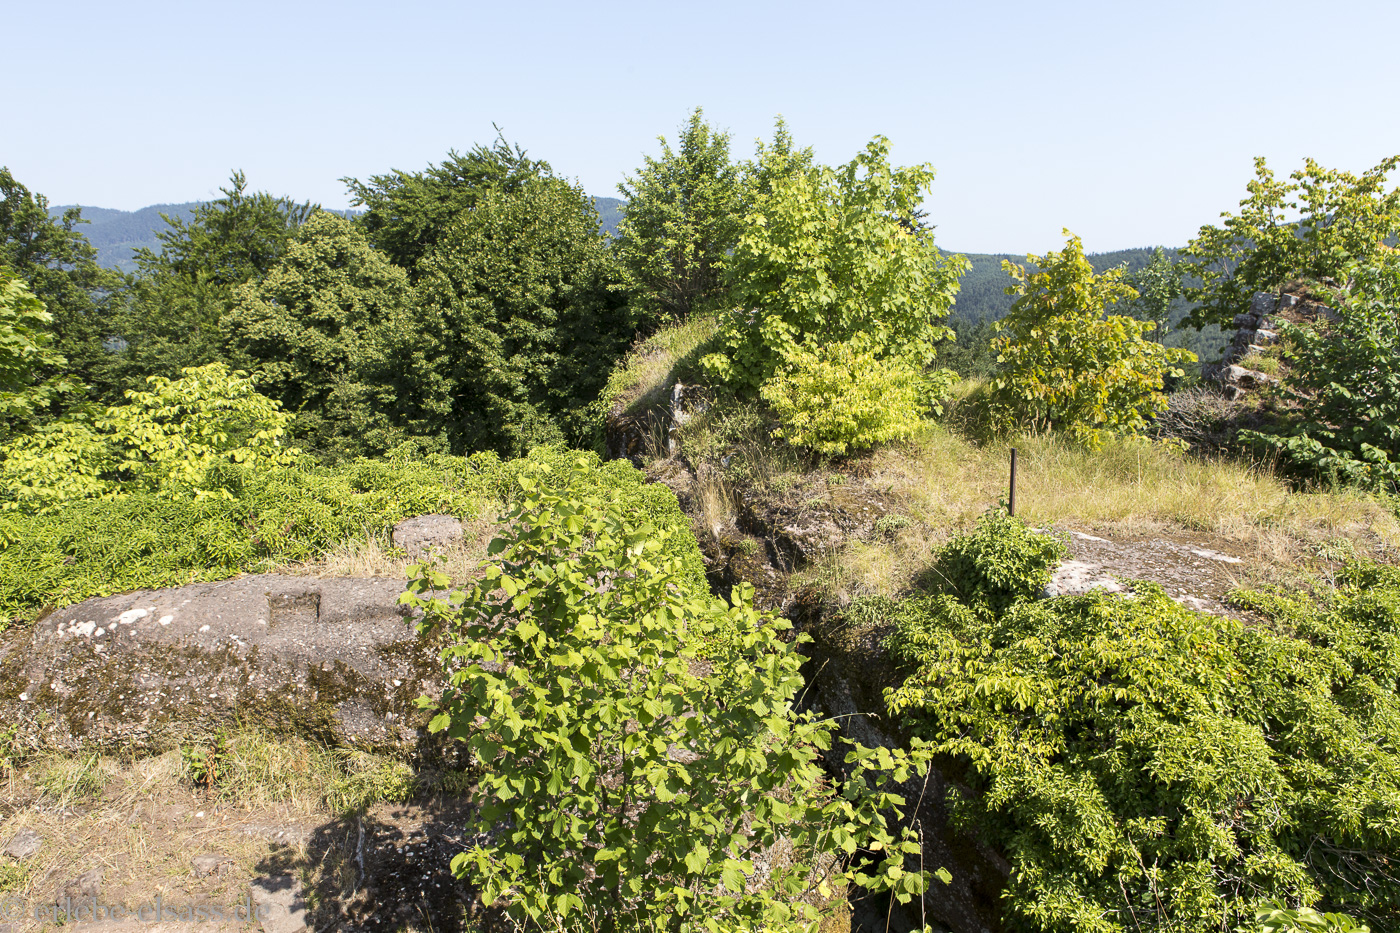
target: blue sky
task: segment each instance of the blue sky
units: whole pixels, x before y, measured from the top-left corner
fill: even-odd
[[[1324,165],[1360,172],[1399,150],[1400,4],[1393,0],[1116,2],[808,3],[534,3],[358,2],[108,2],[15,3],[6,13],[6,79],[12,104],[0,129],[0,163],[52,202],[127,208],[213,197],[235,167],[245,170],[252,186],[340,208],[349,204],[341,178],[417,168],[494,137],[492,125],[595,195],[617,196],[616,185],[701,105],[711,123],[732,133],[734,155],[747,158],[781,113],[797,140],[829,165],[848,161],[875,133],[889,136],[898,163],[929,162],[939,174],[926,203],[940,246],[967,251],[1041,252],[1062,245],[1062,226],[1082,236],[1089,251],[1181,243],[1241,200],[1257,154],[1284,175],[1311,155]]]

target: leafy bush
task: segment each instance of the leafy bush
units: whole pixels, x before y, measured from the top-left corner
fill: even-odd
[[[902,358],[879,359],[872,351],[859,352],[847,343],[818,349],[799,348],[789,353],[787,365],[761,387],[760,392],[783,424],[775,433],[794,446],[807,447],[824,454],[838,455],[908,436],[918,428],[929,409],[942,413],[938,402],[956,381],[956,374],[945,368],[929,375]]]
[[[1034,273],[1006,260],[1002,265],[1019,283],[1014,289],[1020,296],[997,328],[1007,334],[993,341],[1003,368],[995,383],[1001,400],[1035,428],[1062,430],[1092,448],[1100,447],[1108,434],[1141,434],[1150,416],[1167,408],[1162,378],[1185,374],[1175,364],[1196,358],[1190,351],[1166,348],[1143,337],[1156,324],[1122,315],[1103,316],[1105,307],[1116,300],[1137,298],[1137,292],[1122,282],[1123,271],[1116,269],[1097,276],[1084,254],[1080,239],[1065,231],[1069,241],[1064,251],[1027,259],[1040,269]]]
[[[1369,933],[1369,926],[1358,923],[1348,915],[1333,913],[1322,913],[1306,906],[1293,910],[1279,906],[1261,909],[1256,912],[1256,919],[1260,926],[1260,933]]]
[[[935,173],[928,165],[892,169],[888,162],[889,141],[878,136],[854,160],[838,169],[786,170],[791,153],[778,145],[759,156],[780,163],[769,180],[771,192],[759,196],[727,265],[733,309],[723,321],[717,351],[701,360],[712,377],[742,392],[752,392],[792,360],[794,352],[849,343],[853,352],[871,352],[880,358],[903,358],[920,368],[933,358],[935,341],[952,334],[938,323],[947,313],[957,290],[957,278],[968,266],[963,256],[941,257],[930,232],[918,224],[918,205]]]
[[[924,756],[855,746],[845,757],[850,773],[839,790],[828,785],[816,757],[830,748],[834,723],[794,711],[803,657],[780,637],[788,624],[755,611],[750,588],[740,586],[732,606],[714,598],[671,553],[670,539],[688,532],[653,524],[614,493],[591,482],[587,463],[565,470],[533,467],[519,474],[520,503],[504,521],[482,581],[465,592],[443,593],[446,577],[427,571],[413,581],[403,600],[426,611],[423,629],[446,626],[454,643],[442,655],[449,681],[429,726],[466,741],[484,769],[476,798],[481,809],[470,828],[478,843],[452,860],[453,872],[473,877],[487,902],[502,901],[516,922],[551,929],[783,930],[815,927],[814,899],[837,895],[827,882],[834,858],[866,847],[881,853],[873,873],[851,869],[843,877],[906,901],[922,892],[928,875],[903,868],[905,855],[920,850],[916,839],[886,831],[883,810],[904,801],[877,789],[887,775],[906,780]]]
[[[1049,582],[1059,561],[1064,557],[1067,547],[1062,538],[1032,530],[1022,521],[1000,510],[985,513],[972,532],[955,537],[938,551],[933,568],[934,584],[960,599],[967,605],[1000,613],[1016,602],[1037,598]]]
[[[193,494],[196,498],[211,494],[205,479],[216,464],[238,463],[255,466],[287,466],[296,460],[296,452],[282,446],[286,426],[291,418],[277,403],[257,393],[247,376],[217,363],[186,369],[182,380],[149,377],[150,392],[127,391],[128,404],[111,408],[90,427],[82,421],[59,422],[19,437],[1,449],[0,474],[7,483],[1,508],[7,511],[47,512],[75,499],[101,495],[118,495],[141,489],[168,495]]]
[[[914,669],[906,681],[886,695],[888,707],[961,770],[953,802],[956,819],[974,826],[1012,862],[1003,900],[1008,929],[1102,931],[1257,928],[1255,912],[1279,901],[1350,912],[1386,930],[1400,922],[1400,695],[1400,571],[1363,564],[1349,568],[1337,589],[1312,596],[1278,592],[1237,594],[1238,604],[1269,617],[1279,632],[1187,610],[1154,585],[1138,583],[1134,598],[1098,593],[1013,605],[1001,615],[972,612],[947,596],[909,600],[894,610],[891,650]]]
[[[50,423],[13,439],[0,450],[0,512],[53,513],[72,501],[114,495],[118,486],[112,478],[116,465],[116,455],[107,437],[99,434],[85,421],[65,420]]]
[[[1334,324],[1319,323],[1313,327],[1280,324],[1290,346],[1287,351],[1291,367],[1285,386],[1306,417],[1284,434],[1241,431],[1242,438],[1252,439],[1283,453],[1291,464],[1310,476],[1333,479],[1380,491],[1400,491],[1400,256],[1390,251],[1376,264],[1348,268],[1351,290],[1339,297],[1339,320]]]

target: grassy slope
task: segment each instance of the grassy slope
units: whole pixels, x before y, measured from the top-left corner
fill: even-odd
[[[847,591],[899,594],[929,565],[932,548],[1006,496],[1010,447],[1019,449],[1018,514],[1034,524],[1066,526],[1129,539],[1149,535],[1209,536],[1247,559],[1252,566],[1283,575],[1307,571],[1319,554],[1339,551],[1383,557],[1400,549],[1400,520],[1383,502],[1353,491],[1303,491],[1292,487],[1267,464],[1179,453],[1144,442],[1116,442],[1095,453],[1045,435],[978,442],[957,427],[960,414],[956,403],[943,423],[929,422],[917,437],[847,464],[819,464],[768,438],[753,409],[709,413],[682,432],[685,456],[697,467],[701,459],[730,458],[724,470],[699,471],[700,527],[719,527],[732,518],[738,485],[753,483],[791,487],[802,477],[841,481],[843,472],[858,471],[864,484],[887,495],[908,524],[878,542],[854,542],[830,558],[830,567],[812,569]],[[701,344],[713,331],[713,321],[704,319],[666,328],[637,347],[609,383],[616,408],[634,412],[660,403],[676,378],[691,379]]]

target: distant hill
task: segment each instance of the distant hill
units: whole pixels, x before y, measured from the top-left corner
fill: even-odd
[[[135,271],[134,250],[143,247],[158,249],[161,244],[156,235],[169,229],[160,214],[188,220],[201,202],[188,202],[180,204],[159,204],[132,211],[82,206],[82,219],[86,221],[76,227],[98,251],[97,258],[100,265],[126,272]],[[58,218],[74,204],[48,208],[50,215]]]
[[[1014,280],[1002,269],[1001,262],[1007,260],[1026,266],[1026,254],[989,254],[963,253],[972,263],[972,269],[960,279],[960,289],[951,316],[973,323],[998,320],[1006,314],[1015,298],[1004,293],[1004,289],[1014,284]],[[1152,256],[1153,248],[1137,248],[1087,255],[1097,274],[1121,265],[1126,266],[1130,272],[1136,272],[1147,265]],[[1174,247],[1166,250],[1168,257],[1176,260],[1178,251]],[[954,251],[940,247],[940,251],[946,254]]]
[[[600,216],[600,230],[615,238],[617,227],[623,216],[623,207],[625,203],[622,199],[603,197],[594,197],[594,204]]]
[[[1023,266],[1027,264],[1025,254],[988,254],[964,253],[971,263],[971,269],[960,279],[960,290],[949,316],[950,322],[966,328],[1004,318],[1014,300],[1013,296],[1005,294],[1004,289],[1015,282],[1002,268],[1001,262],[1006,259]],[[1188,329],[1171,329],[1163,343],[1168,346],[1184,347],[1197,353],[1201,360],[1215,360],[1228,341],[1216,326],[1211,325],[1199,332]],[[1154,248],[1135,248],[1087,255],[1088,259],[1097,274],[1118,266],[1126,266],[1129,272],[1137,272],[1149,263]],[[1177,328],[1191,308],[1184,298],[1177,301],[1168,320],[1172,328]],[[1179,260],[1179,248],[1165,248],[1168,258]],[[939,248],[945,254],[957,251]]]
[[[158,204],[132,211],[82,206],[82,217],[87,223],[79,224],[77,228],[98,251],[97,259],[100,265],[126,272],[136,271],[135,250],[145,247],[157,251],[160,247],[159,234],[169,229],[161,214],[187,220],[202,202],[188,202],[177,204]],[[615,198],[598,197],[593,200],[600,216],[600,230],[614,236],[622,214],[623,200]],[[59,217],[74,204],[49,207],[50,216]],[[336,211],[345,216],[356,216],[359,211]]]

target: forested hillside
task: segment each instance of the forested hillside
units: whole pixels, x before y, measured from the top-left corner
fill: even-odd
[[[201,202],[188,202],[179,204],[158,204],[132,211],[73,205],[49,207],[49,215],[58,220],[70,209],[79,208],[84,222],[79,229],[97,251],[96,260],[100,266],[130,273],[136,268],[135,251],[141,248],[158,248],[160,235],[169,229],[161,214],[188,220]]]

